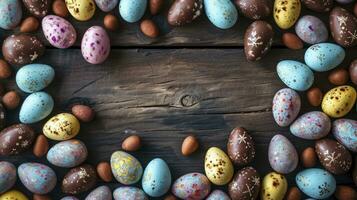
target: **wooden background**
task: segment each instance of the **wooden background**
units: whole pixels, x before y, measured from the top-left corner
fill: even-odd
[[[151,18],[158,23],[162,34],[158,39],[148,39],[140,33],[139,23],[129,24],[121,23],[120,30],[110,33],[112,49],[109,59],[101,65],[91,65],[83,60],[80,50],[80,40],[86,29],[93,25],[102,25],[104,14],[98,8],[94,18],[87,22],[79,22],[69,17],[79,34],[76,45],[69,49],[61,50],[50,47],[40,31],[36,33],[48,46],[45,55],[37,62],[48,64],[56,69],[56,79],[46,90],[54,97],[57,107],[51,115],[68,110],[71,104],[81,102],[92,106],[96,112],[96,119],[90,123],[83,123],[78,138],[85,142],[89,150],[89,159],[86,161],[94,166],[101,161],[109,161],[112,152],[119,150],[123,139],[135,131],[143,138],[143,147],[140,151],[133,153],[141,162],[144,168],[151,159],[158,157],[162,158],[169,164],[174,180],[180,176],[192,172],[204,172],[204,154],[209,147],[216,146],[226,150],[227,136],[233,128],[239,126],[246,128],[254,138],[257,150],[257,157],[252,165],[258,170],[262,177],[272,170],[268,161],[267,151],[270,140],[275,134],[283,134],[293,142],[299,153],[308,146],[313,146],[315,142],[300,139],[291,135],[287,128],[281,128],[276,125],[271,114],[271,102],[276,91],[285,87],[277,76],[275,68],[278,61],[285,59],[292,59],[303,61],[304,50],[295,51],[285,48],[280,40],[281,32],[271,19],[267,19],[275,26],[276,37],[272,49],[263,60],[256,62],[248,62],[245,58],[243,50],[243,35],[246,28],[252,21],[241,16],[235,26],[228,30],[220,30],[211,25],[204,14],[193,23],[179,28],[169,27],[166,22],[167,7],[161,15],[152,17],[147,14],[144,18]],[[58,185],[51,195],[54,200],[64,196],[60,190],[60,184],[67,169],[53,167],[44,159],[37,159],[30,151],[18,156],[2,157],[1,160],[8,160],[18,165],[24,162],[38,162],[45,163],[54,168],[58,176]],[[182,140],[189,134],[195,134],[198,138],[201,146],[197,152],[189,157],[182,156],[180,152]],[[326,79],[328,73],[315,73],[316,80],[314,85],[320,87],[325,92],[333,87]],[[356,57],[357,48],[347,50],[347,56],[341,67],[348,67],[350,62]],[[320,109],[309,106],[304,93],[300,93],[303,100],[302,113]],[[18,110],[8,112],[9,121],[8,125],[18,122]],[[353,184],[350,175],[336,177],[338,184]],[[288,175],[289,186],[295,185],[294,176],[303,168],[299,166],[294,172]],[[17,89],[13,77],[8,82],[8,89]],[[327,23],[328,14],[316,14]],[[113,189],[121,185],[114,181],[108,185]],[[18,181],[17,188],[30,195]],[[35,126],[39,133],[45,120]],[[13,32],[2,31],[1,39]],[[357,119],[355,110],[347,118]],[[303,9],[304,14],[312,13]],[[86,194],[79,196],[83,200]],[[98,186],[105,184],[99,181]],[[116,7],[115,14],[119,16]],[[26,94],[22,93],[24,99]]]

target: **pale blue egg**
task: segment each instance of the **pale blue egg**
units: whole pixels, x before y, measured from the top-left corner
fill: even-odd
[[[30,64],[23,67],[17,72],[16,77],[16,82],[18,86],[21,90],[25,92],[30,93],[36,92],[41,90],[48,86],[52,81],[54,79],[55,73],[54,69],[51,66],[43,64]]]
[[[19,118],[21,122],[27,124],[34,123],[40,121],[45,118],[51,113],[54,106],[54,102],[51,96],[48,94],[44,92],[35,92],[28,96],[24,101],[20,110],[19,117]]]
[[[169,168],[165,161],[159,158],[156,158],[149,162],[149,163],[145,169],[144,172],[142,180],[142,186],[145,193],[152,197],[159,197],[163,195],[170,189],[171,183],[171,173]]]
[[[221,190],[215,190],[205,199],[208,200],[231,200],[229,196],[224,192]]]
[[[302,192],[311,197],[317,199],[325,199],[331,196],[335,191],[336,187],[336,183],[335,179],[330,173],[325,170],[317,168],[309,168],[311,169],[307,169],[300,172],[296,175],[296,181],[297,185]]]
[[[119,4],[119,12],[122,18],[126,21],[130,23],[133,23],[138,21],[142,18],[145,13],[147,5],[147,0],[121,0]]]
[[[345,57],[345,50],[340,46],[336,44],[330,43],[321,43],[310,46],[306,51],[305,54],[305,63],[312,69],[316,71],[321,72],[328,71],[336,67],[340,64],[341,64]]]
[[[1,0],[0,3],[0,11],[1,15],[0,20],[0,28],[7,29],[7,30],[15,28],[20,22],[22,17],[22,9],[20,0]]]
[[[230,28],[236,24],[238,17],[238,12],[235,6],[231,1],[232,0],[204,0],[204,6],[205,12],[208,18],[211,22],[213,24],[217,27],[222,29],[226,29]]]
[[[290,60],[283,60],[278,63],[277,68],[277,72],[280,79],[290,88],[299,91],[305,91],[310,88],[314,81],[314,75],[310,68],[304,64],[296,61]]]
[[[130,187],[126,186],[124,187],[120,187],[114,190],[113,195],[115,200],[148,200],[148,198],[144,192],[140,189],[135,187]]]
[[[16,181],[17,177],[16,169],[14,165],[12,163],[5,161],[1,161],[0,164],[0,194],[4,193],[5,192],[13,187]]]
[[[332,131],[333,134],[335,138],[347,148],[351,151],[356,152],[357,152],[357,121],[349,119],[338,119],[333,122]]]

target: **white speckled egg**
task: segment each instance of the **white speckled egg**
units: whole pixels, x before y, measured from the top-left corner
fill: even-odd
[[[211,186],[210,182],[206,176],[200,173],[189,173],[178,178],[173,184],[172,188],[172,192],[175,196],[180,198],[181,199],[185,199],[200,200],[205,198],[210,192],[211,188],[210,186]]]
[[[28,64],[30,65],[23,66],[16,74],[16,82],[18,87],[23,91],[29,93],[37,92],[43,89],[49,85],[52,81],[54,79],[55,73],[54,69],[51,66],[43,64]]]
[[[351,151],[356,152],[357,152],[357,121],[349,119],[338,119],[333,122],[333,125],[332,132],[335,138],[347,148]]]
[[[133,23],[139,21],[143,16],[146,10],[147,4],[147,0],[134,0],[136,1],[130,0],[121,0],[119,4],[119,12],[121,16],[126,22]]]
[[[227,29],[233,27],[237,21],[238,17],[238,12],[234,4],[229,0],[204,0],[204,6],[205,12],[208,18],[211,22],[213,24],[217,27],[221,29]]]
[[[146,194],[152,197],[159,197],[163,195],[170,189],[171,183],[171,173],[169,168],[165,161],[159,158],[156,158],[149,162],[149,163],[145,168],[142,180],[142,187]]]
[[[295,29],[296,34],[305,42],[309,44],[314,44],[322,42],[327,41],[328,37],[328,31],[324,23],[318,18],[314,16],[308,15],[304,15],[306,16],[301,17],[296,24]]]
[[[299,91],[305,91],[310,88],[314,81],[314,75],[310,68],[304,64],[296,61],[290,60],[283,60],[278,63],[277,68],[277,72],[280,79],[290,88]]]
[[[148,200],[148,198],[144,192],[140,189],[135,187],[129,187],[125,186],[127,187],[120,187],[114,190],[113,195],[115,200]]]
[[[23,123],[27,124],[34,123],[40,121],[48,116],[52,111],[54,104],[52,97],[48,94],[44,92],[35,92],[28,96],[24,101],[20,110],[19,117],[20,121]]]
[[[84,35],[82,40],[81,47],[81,51],[83,56],[86,61],[92,64],[99,64],[105,61],[109,55],[110,51],[110,42],[109,37],[107,33],[102,27],[98,26],[93,26],[87,30]]]

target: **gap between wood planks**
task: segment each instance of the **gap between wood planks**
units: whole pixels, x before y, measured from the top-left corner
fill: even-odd
[[[188,45],[178,46],[179,45],[171,46],[153,46],[147,45],[149,46],[111,46],[111,49],[129,49],[127,50],[136,49],[244,49],[244,46],[200,46],[192,46]],[[276,46],[272,46],[271,49],[289,49],[283,45],[274,45]],[[57,50],[58,48],[51,46],[46,46],[46,49]],[[79,46],[74,46],[67,48],[68,49],[81,49],[81,47]]]

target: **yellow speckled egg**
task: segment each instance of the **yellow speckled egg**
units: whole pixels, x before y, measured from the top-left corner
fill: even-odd
[[[24,194],[19,191],[15,190],[11,190],[5,193],[0,196],[0,200],[28,200],[28,199]]]
[[[301,11],[301,5],[300,0],[275,0],[274,7],[274,18],[276,23],[279,27],[283,29],[287,29],[293,26],[298,19]]]
[[[130,185],[135,183],[139,181],[142,175],[143,171],[142,167],[139,161],[133,156],[125,152],[121,151],[117,151],[112,154],[111,159],[112,160],[110,160],[112,172],[116,180],[121,183],[125,185]]]
[[[353,87],[345,85],[343,86],[336,87],[327,92],[324,97],[322,103],[322,108],[323,112],[332,117],[336,118],[345,116],[353,107],[355,103],[356,99],[356,91]]]
[[[92,1],[94,0],[65,0],[65,1],[67,8],[72,16],[76,19],[80,21],[86,21],[90,19],[94,15],[96,7],[94,2]]]
[[[224,151],[216,147],[211,147],[207,152],[205,158],[205,171],[206,175],[210,181],[214,184],[219,185],[224,185],[228,183],[232,178],[233,177],[234,169],[230,159],[229,158]]]
[[[283,175],[273,172],[271,172],[265,176],[262,183],[261,200],[283,200],[284,197],[286,192],[287,192],[288,184],[286,179]]]
[[[80,124],[76,117],[71,114],[67,113],[62,113],[53,117],[47,121],[43,128],[43,132],[45,136],[53,140],[59,140],[59,141],[71,139],[77,135],[80,129]]]

